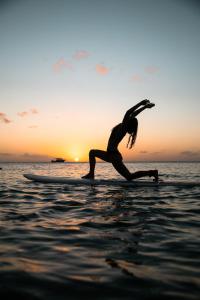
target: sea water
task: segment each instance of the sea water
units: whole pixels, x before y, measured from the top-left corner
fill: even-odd
[[[88,172],[88,163],[66,163],[62,164],[40,163],[1,163],[0,178],[0,299],[7,299],[65,299],[174,299],[200,299],[200,187],[140,187],[134,188],[111,186],[88,186],[80,185],[74,186],[59,184],[46,184],[30,182],[23,177],[23,173],[32,173],[44,175],[55,175],[79,178]],[[200,181],[200,163],[126,163],[131,172],[138,170],[158,169],[163,180],[188,181]],[[106,179],[121,178],[109,163],[97,163],[96,177]]]

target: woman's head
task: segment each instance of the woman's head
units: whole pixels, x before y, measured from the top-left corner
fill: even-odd
[[[138,122],[137,118],[130,118],[127,124],[127,133],[131,134],[130,135],[128,141],[128,142],[127,146],[130,150],[134,144],[136,140],[138,127]]]

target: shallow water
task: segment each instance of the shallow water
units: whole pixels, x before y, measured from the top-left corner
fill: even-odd
[[[69,176],[78,178],[86,173],[89,165],[83,163],[69,164],[35,164],[1,163],[0,180],[0,298],[5,300],[8,296],[22,299],[81,299],[85,297],[92,299],[199,299],[200,291],[200,236],[199,232],[200,194],[200,187],[196,187],[128,188],[112,186],[73,186],[57,184],[46,184],[30,182],[22,177],[23,173],[33,173],[50,175]],[[159,168],[163,180],[192,181],[200,181],[200,163],[134,163],[126,165],[133,171]],[[121,177],[113,170],[111,164],[97,164],[97,178],[111,179]]]

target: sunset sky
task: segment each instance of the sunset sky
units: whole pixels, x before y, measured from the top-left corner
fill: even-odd
[[[126,149],[127,137],[121,143],[119,149],[122,153],[125,161],[152,160],[200,160],[200,99],[200,5],[198,1],[187,0],[45,0],[0,1],[0,161],[48,161],[55,157],[62,157],[69,161],[87,161],[89,148],[105,149],[111,129],[122,120],[126,110],[143,99],[149,99],[156,104],[155,108],[146,110],[138,116],[139,124],[138,136],[135,146],[130,150]]]

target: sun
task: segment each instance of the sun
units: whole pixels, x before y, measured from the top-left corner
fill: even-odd
[[[80,161],[79,160],[79,157],[75,157],[74,160],[76,162]]]

